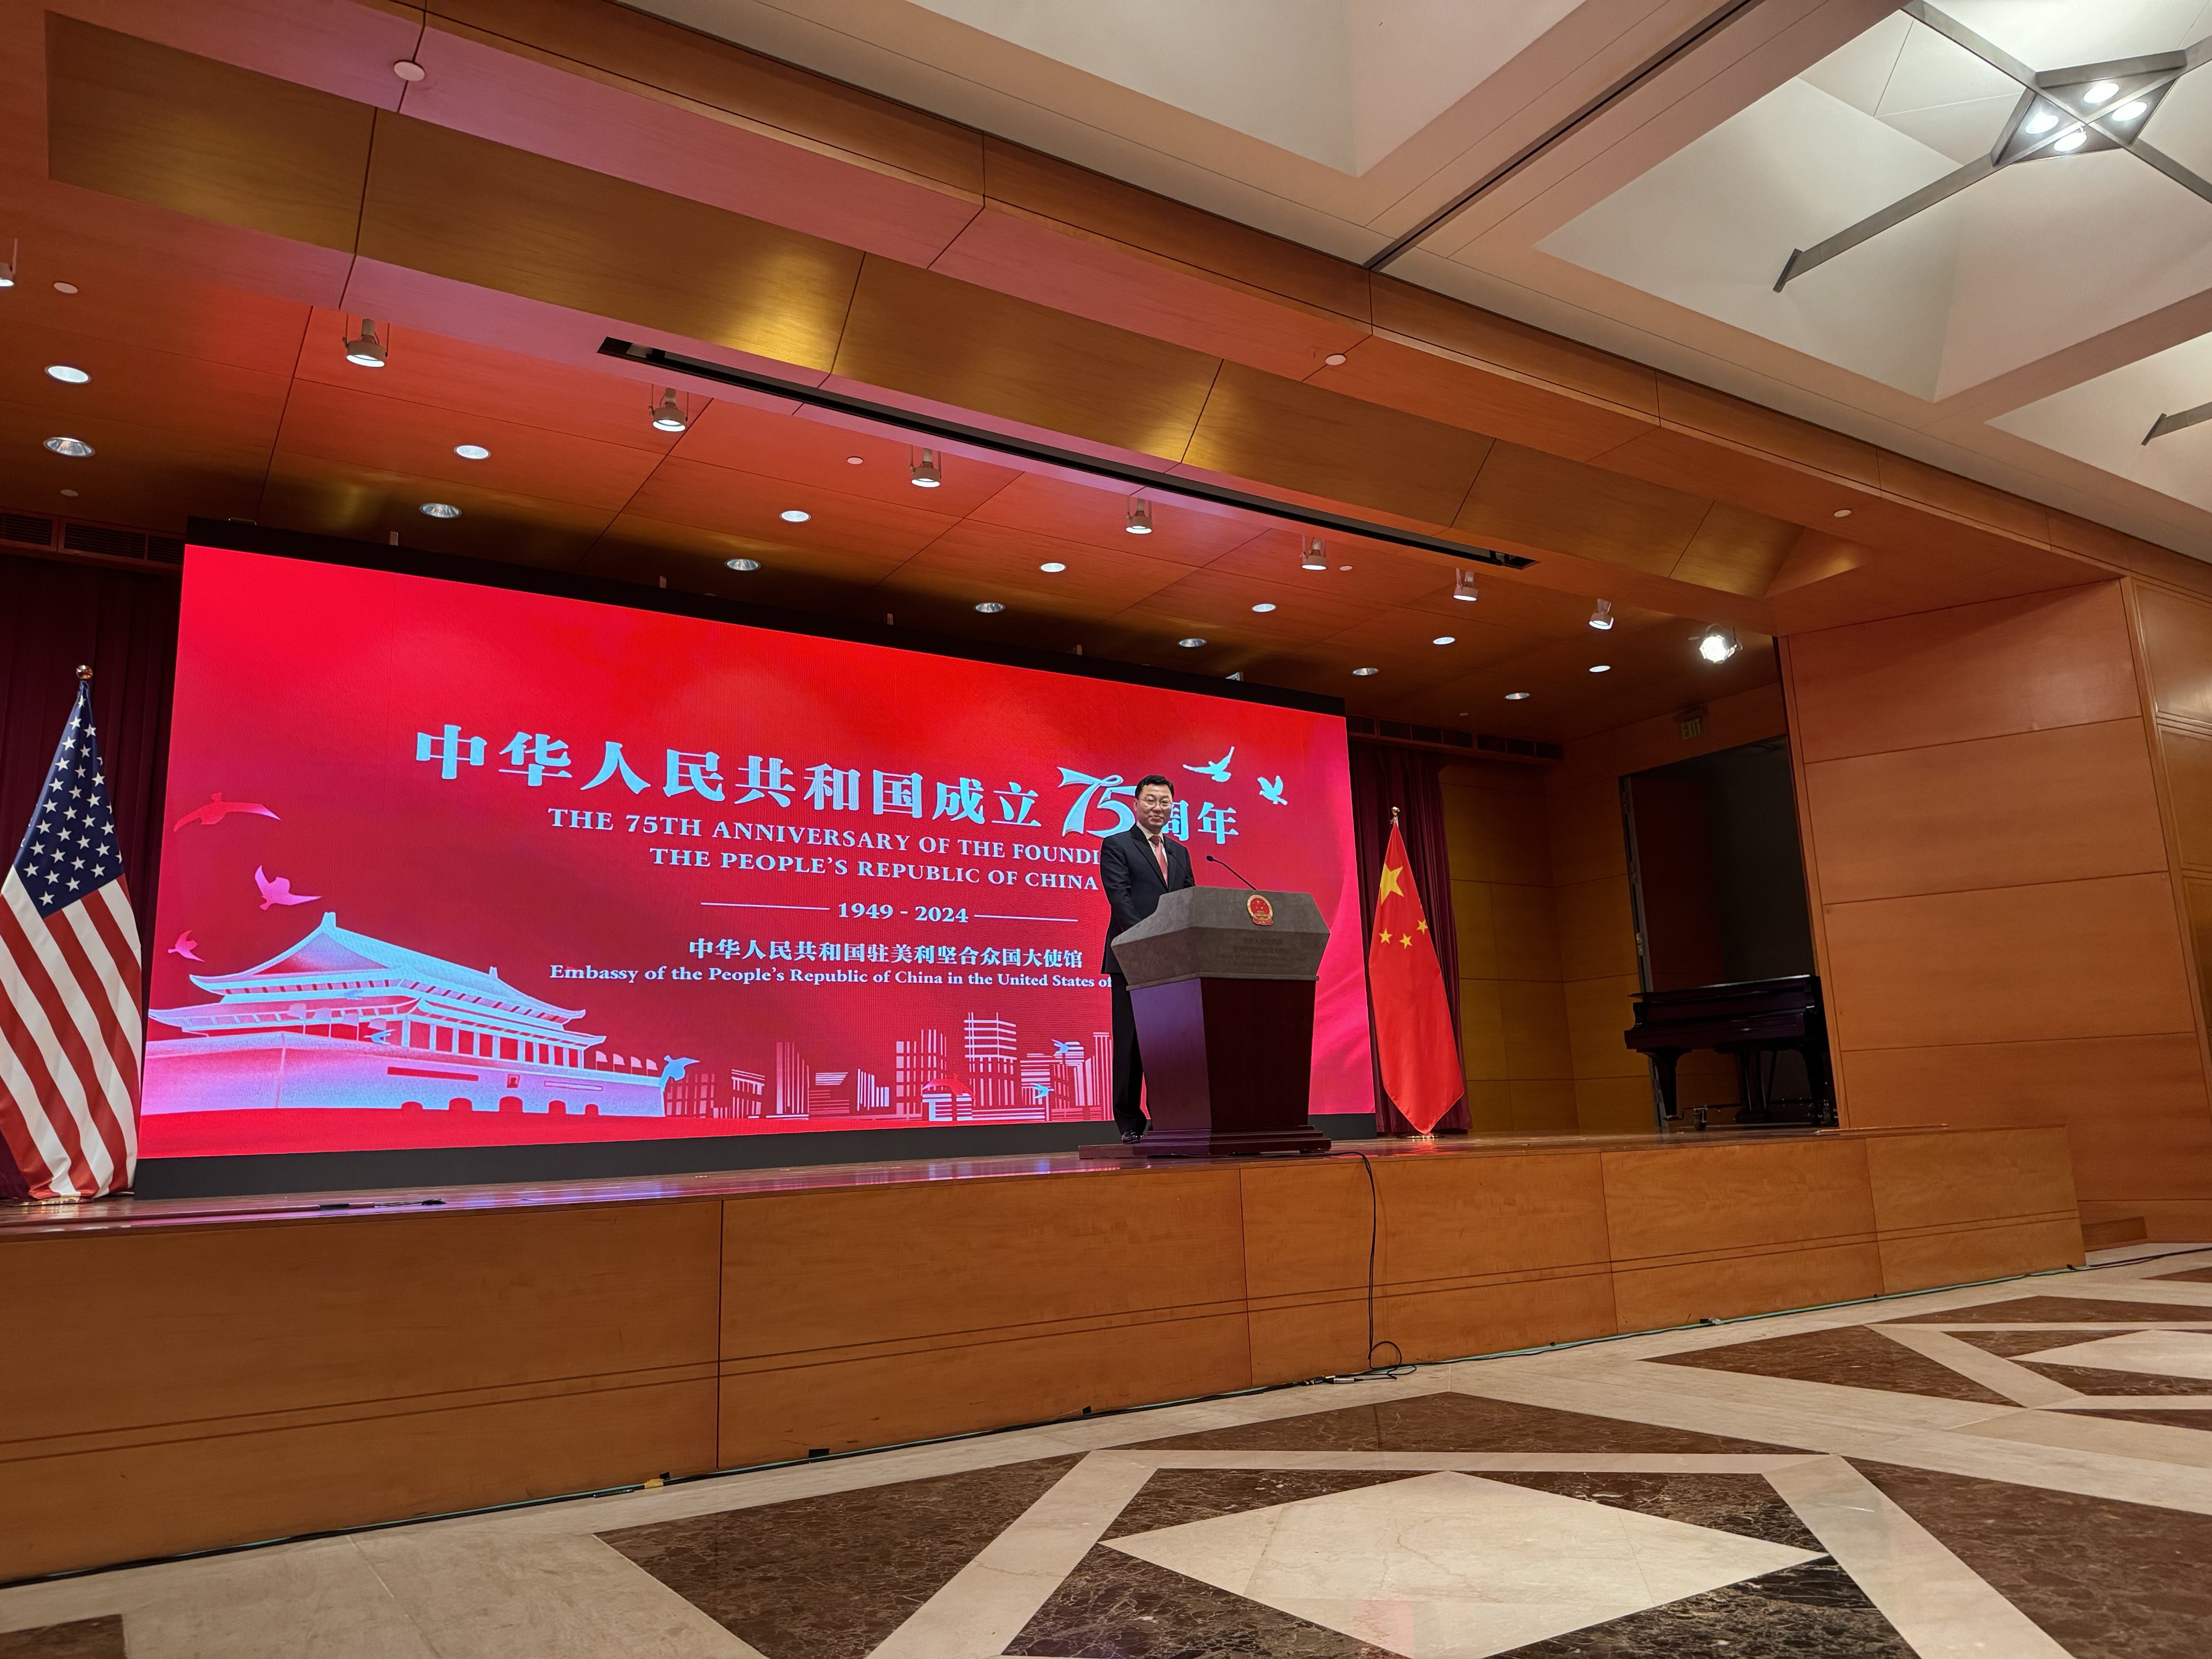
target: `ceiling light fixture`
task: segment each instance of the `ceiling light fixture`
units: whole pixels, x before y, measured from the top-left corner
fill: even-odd
[[[346,361],[357,366],[367,368],[383,368],[386,362],[386,349],[378,339],[374,319],[363,319],[360,335],[344,340],[343,349]]]
[[[1442,647],[1452,645],[1456,642],[1455,636],[1446,635],[1433,637],[1431,641],[1432,645]]]
[[[68,458],[89,458],[96,453],[91,446],[80,439],[70,436],[53,436],[45,441],[45,447],[56,453]]]
[[[1376,676],[1381,671],[1376,666],[1361,666],[1352,671],[1354,676],[1363,678]]]
[[[80,492],[74,489],[64,488],[58,492],[62,496],[70,498],[76,498]]]
[[[941,459],[938,451],[924,447],[910,461],[910,482],[915,487],[928,489],[939,488],[942,483]]]
[[[1460,568],[1455,572],[1455,583],[1452,597],[1455,600],[1477,602],[1480,598],[1474,571]]]
[[[2132,122],[2140,118],[2148,112],[2148,104],[2142,100],[2135,100],[2124,104],[2110,113],[2109,118],[2120,122]]]
[[[655,428],[665,432],[681,433],[688,428],[690,420],[678,402],[676,389],[672,386],[665,390],[661,402],[651,411],[651,423]]]
[[[54,291],[64,295],[75,295],[80,292],[76,285],[64,281],[57,281],[52,285]]]
[[[464,443],[455,447],[454,453],[460,458],[471,460],[483,460],[489,459],[490,452],[485,446],[471,443]]]
[[[86,371],[70,365],[55,364],[47,367],[45,371],[49,377],[65,384],[80,385],[88,382],[90,376]]]
[[[1696,647],[1698,655],[1707,662],[1716,664],[1726,661],[1736,654],[1741,647],[1737,635],[1733,629],[1725,625],[1716,624],[1707,628],[1697,639]]]
[[[1302,556],[1302,568],[1310,571],[1325,571],[1328,568],[1325,544],[1322,538],[1316,537],[1304,540]]]
[[[1147,500],[1139,497],[1133,497],[1127,501],[1125,527],[1126,532],[1133,535],[1150,535],[1153,531],[1152,503]]]
[[[2085,105],[2091,106],[2100,106],[2116,95],[2119,89],[2117,83],[2110,80],[2098,80],[2086,88],[2081,95]]]
[[[1836,509],[1831,516],[1837,519],[1844,519],[1851,516],[1853,510],[1848,507]]]
[[[2031,135],[2039,136],[2053,130],[2059,123],[2062,118],[2057,111],[2047,105],[2039,105],[2021,124],[2022,131]]]
[[[1278,607],[1272,602],[1261,602],[1252,605],[1251,609],[1255,613],[1266,614],[1273,612]]]
[[[860,465],[864,464],[864,458],[858,455],[848,455],[846,459],[846,464],[849,465]]]
[[[392,71],[399,79],[410,83],[419,82],[425,78],[426,71],[419,63],[410,59],[400,59],[392,64]]]
[[[2087,142],[2087,135],[2085,129],[2077,127],[2054,141],[2051,147],[2056,152],[2069,154],[2081,149]]]
[[[11,242],[10,256],[7,261],[0,263],[0,289],[12,288],[15,283],[17,269],[20,258],[20,240]]]
[[[1589,666],[1588,672],[1593,674],[1601,674],[1610,672],[1610,664],[1599,664]]]
[[[1329,367],[1341,367],[1346,362],[1346,355],[1340,352],[1328,354],[1323,360],[1325,364]]]
[[[811,514],[805,509],[794,508],[782,509],[778,515],[784,521],[795,524],[799,524],[810,521]]]
[[[1516,690],[1504,694],[1504,699],[1508,701],[1521,701],[1528,700],[1533,694],[1525,690]]]
[[[423,514],[440,520],[452,520],[461,516],[461,509],[453,504],[437,501],[422,503],[419,509]]]
[[[757,571],[761,567],[758,561],[749,558],[740,557],[726,560],[726,567],[731,570],[745,573]]]
[[[1002,603],[995,601],[983,601],[976,604],[974,608],[978,612],[988,615],[994,615],[1002,612],[1006,608]]]
[[[1596,601],[1593,611],[1587,620],[1587,625],[1593,629],[1602,631],[1609,630],[1616,624],[1610,600],[1601,599]]]
[[[1062,562],[1054,561],[1042,563],[1038,569],[1046,574],[1060,574],[1065,571],[1067,566]]]
[[[1176,641],[1177,645],[1184,648],[1197,648],[1204,646],[1207,641],[1203,636],[1193,636],[1182,637]]]

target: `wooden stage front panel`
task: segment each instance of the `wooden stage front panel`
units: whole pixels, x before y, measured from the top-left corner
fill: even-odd
[[[2063,1130],[1990,1129],[1376,1144],[1320,1158],[1082,1167],[1068,1156],[866,1166],[540,1188],[349,1195],[343,1210],[296,1199],[146,1202],[21,1210],[0,1218],[0,1313],[12,1338],[0,1376],[0,1579],[744,1466],[1352,1371],[1365,1366],[1370,1212],[1375,1219],[1376,1334],[1410,1361],[1432,1360],[1969,1281],[2079,1262],[2081,1250]]]

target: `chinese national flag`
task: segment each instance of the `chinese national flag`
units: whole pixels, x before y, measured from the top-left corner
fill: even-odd
[[[1381,872],[1369,958],[1369,981],[1379,1065],[1384,1090],[1400,1112],[1425,1134],[1466,1092],[1461,1061],[1456,1048],[1443,977],[1420,896],[1414,885],[1400,830],[1394,819]]]

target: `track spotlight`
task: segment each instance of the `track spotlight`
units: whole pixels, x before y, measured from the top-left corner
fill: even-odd
[[[758,561],[749,558],[739,557],[726,560],[726,566],[732,570],[744,573],[757,571],[761,568]]]
[[[1150,535],[1153,530],[1152,503],[1148,501],[1139,497],[1131,497],[1127,505],[1126,532],[1133,535]]]
[[[461,516],[461,509],[453,504],[437,501],[422,503],[419,510],[424,514],[439,520],[452,520]]]
[[[0,262],[0,289],[12,288],[15,283],[17,269],[20,260],[20,241],[11,242],[10,255],[6,262]]]
[[[668,387],[660,404],[651,411],[651,423],[655,428],[665,432],[679,433],[685,431],[690,424],[689,419],[678,404],[675,388]]]
[[[346,339],[343,345],[345,359],[350,363],[365,368],[383,368],[386,362],[386,349],[378,338],[374,319],[363,319],[360,334],[356,337]]]
[[[1321,538],[1315,537],[1307,539],[1304,544],[1302,560],[1302,568],[1310,571],[1324,571],[1328,568],[1325,544]]]
[[[1716,664],[1728,660],[1740,651],[1740,642],[1735,629],[1725,625],[1716,624],[1707,628],[1697,639],[1697,652],[1705,661]]]
[[[940,453],[934,449],[924,448],[910,462],[910,482],[915,487],[928,489],[939,488],[942,483],[942,471]]]
[[[1610,630],[1615,624],[1612,605],[1609,600],[1601,599],[1596,601],[1593,611],[1588,619],[1588,627],[1601,631]]]
[[[1464,568],[1455,569],[1453,599],[1476,603],[1480,598],[1474,572]]]
[[[45,447],[53,453],[64,457],[76,459],[90,458],[95,452],[92,446],[74,436],[53,436],[45,441]]]

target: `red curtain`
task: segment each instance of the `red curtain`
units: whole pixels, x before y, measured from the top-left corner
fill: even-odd
[[[164,769],[179,586],[175,576],[0,555],[0,850],[13,861],[76,695],[79,664],[94,669],[93,699],[102,759],[107,771],[128,887],[142,935],[142,960],[150,961]]]
[[[1455,1042],[1460,1039],[1456,935],[1439,778],[1444,757],[1436,753],[1353,738],[1350,744],[1351,790],[1361,894],[1363,951],[1373,926],[1373,911],[1393,806],[1396,807],[1409,861],[1437,947],[1451,1010]],[[1382,1092],[1378,1070],[1373,1081],[1377,1134],[1407,1135],[1414,1130]],[[1464,1098],[1437,1123],[1433,1133],[1465,1133],[1471,1125]]]

